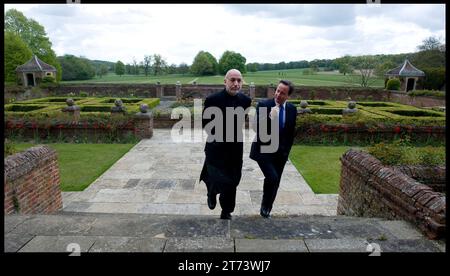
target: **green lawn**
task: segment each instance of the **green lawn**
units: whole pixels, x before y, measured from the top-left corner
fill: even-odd
[[[60,171],[61,187],[62,191],[82,191],[109,168],[119,159],[132,148],[135,144],[80,144],[59,143],[55,144],[46,144],[57,151],[58,155],[58,160]],[[19,151],[24,150],[34,145],[33,144],[25,143],[17,143],[13,145]]]
[[[280,79],[287,79],[292,81],[295,85],[316,86],[350,86],[359,87],[359,83],[352,83],[348,81],[349,77],[339,73],[331,72],[319,72],[313,75],[303,75],[303,69],[289,69],[285,70],[277,70],[253,72],[244,74],[244,84],[249,84],[253,82],[257,85],[267,85],[271,83],[277,84]],[[191,84],[194,80],[198,84],[223,84],[223,75],[207,76],[196,76],[189,74],[176,74],[157,76],[150,75],[146,77],[143,75],[125,75],[119,76],[113,73],[110,73],[100,78],[96,77],[90,80],[76,81],[61,81],[62,84],[91,83],[155,83],[158,81],[162,84],[175,84],[178,80],[182,85]],[[371,86],[374,87],[384,87],[384,80],[381,78],[377,78]]]
[[[339,187],[341,167],[340,157],[350,148],[355,148],[357,147],[341,146],[312,146],[294,145],[289,156],[291,161],[307,182],[315,193],[322,194],[335,194],[339,193]]]

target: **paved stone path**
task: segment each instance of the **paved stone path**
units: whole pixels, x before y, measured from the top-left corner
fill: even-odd
[[[86,189],[82,192],[63,192],[64,211],[73,212],[117,213],[196,215],[211,215],[218,216],[221,209],[219,205],[212,211],[207,207],[206,187],[204,183],[198,181],[204,160],[204,148],[206,136],[200,141],[179,142],[171,140],[171,129],[155,129],[153,138],[142,140]],[[275,203],[272,211],[272,215],[336,215],[337,195],[333,194],[316,195],[289,160],[284,171]],[[233,216],[246,215],[258,215],[262,196],[263,176],[256,162],[248,158],[254,132],[246,130],[244,141],[244,158],[242,178],[237,193],[237,202]]]
[[[381,256],[384,252],[445,252],[445,243],[428,240],[406,221],[391,221],[375,218],[363,218],[339,216],[317,216],[307,215],[283,217],[275,217],[271,219],[264,219],[259,216],[249,216],[237,217],[230,221],[206,216],[182,216],[178,215],[71,213],[63,212],[55,215],[11,215],[5,217],[5,252],[68,252],[67,247],[76,243],[82,253],[87,252],[363,252],[370,253],[368,243],[375,249],[379,247]]]

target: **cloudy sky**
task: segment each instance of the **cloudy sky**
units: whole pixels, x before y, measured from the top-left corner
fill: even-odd
[[[384,4],[380,5],[368,4],[199,4],[98,4],[36,4],[30,5],[20,4],[5,4],[5,11],[14,8],[24,13],[26,17],[34,19],[44,26],[57,55],[71,54],[99,60],[131,62],[135,58],[138,62],[143,60],[144,55],[159,53],[169,64],[191,63],[198,52],[205,49],[219,59],[224,51],[229,50],[240,53],[250,62],[272,63],[319,59],[331,59],[347,55],[380,54],[393,54],[414,52],[424,39],[434,36],[445,41],[445,4]]]

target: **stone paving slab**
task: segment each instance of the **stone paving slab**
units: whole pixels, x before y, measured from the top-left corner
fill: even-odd
[[[95,241],[95,237],[83,236],[36,236],[22,248],[18,252],[73,252],[69,249],[74,247],[70,245],[72,244],[78,245],[79,251],[77,252],[87,252],[91,248]]]
[[[119,236],[120,237],[102,236],[96,238],[95,242],[91,248],[90,248],[89,252],[162,252],[164,248],[166,243],[166,239],[156,238],[125,237]]]
[[[63,211],[74,212],[129,213],[154,214],[181,214],[217,216],[217,210],[211,211],[207,206],[206,188],[204,183],[198,181],[205,157],[203,152],[206,139],[205,133],[202,141],[188,141],[178,142],[171,140],[171,129],[154,129],[154,137],[142,140],[109,169],[82,192],[63,192]],[[280,185],[279,192],[274,204],[272,215],[276,216],[305,214],[330,215],[336,215],[337,195],[316,195],[289,160],[285,167]],[[254,131],[245,130],[244,159],[242,179],[237,191],[235,215],[258,215],[261,202],[264,177],[256,162],[249,158],[250,146],[254,136]]]
[[[72,243],[77,243],[80,247],[81,252],[367,252],[368,243],[379,245],[382,252],[445,252],[445,241],[431,241],[422,236],[418,237],[406,222],[377,219],[348,217],[314,216],[305,215],[265,219],[258,216],[236,216],[231,220],[222,220],[208,216],[189,216],[142,214],[73,213],[63,212],[53,215],[44,215],[22,216],[18,215],[6,216],[5,223],[5,252],[67,252],[67,246]],[[357,228],[369,228],[363,231]]]
[[[276,240],[256,239],[235,239],[236,252],[308,252],[308,248],[306,246],[304,240],[286,240],[280,239]]]
[[[215,238],[207,237],[200,238],[173,238],[168,240],[164,249],[164,252],[235,252],[234,247],[234,243],[233,239],[229,238],[221,238],[213,237]]]
[[[305,242],[309,252],[367,252],[367,241],[359,238],[355,239],[341,238],[339,239],[306,239]]]

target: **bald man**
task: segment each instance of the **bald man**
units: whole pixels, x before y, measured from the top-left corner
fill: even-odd
[[[239,70],[231,69],[226,74],[224,80],[225,87],[222,91],[209,95],[205,101],[202,117],[202,124],[206,131],[208,136],[204,151],[206,157],[200,177],[200,181],[204,181],[207,187],[207,201],[209,209],[214,209],[217,202],[216,196],[220,193],[219,200],[222,210],[220,219],[231,219],[231,214],[234,210],[236,202],[236,190],[241,178],[242,165],[243,161],[243,141],[237,137],[243,137],[242,132],[242,127],[244,120],[242,116],[235,116],[227,118],[226,114],[227,109],[240,110],[246,110],[251,104],[251,99],[247,96],[240,92],[243,82],[242,74]],[[222,121],[213,128],[208,127],[208,124],[217,119],[215,115],[209,116],[205,116],[209,107],[213,108],[220,109]],[[229,133],[231,126],[235,130]],[[218,138],[221,132],[222,139]],[[227,124],[228,126],[228,136],[227,133]]]

